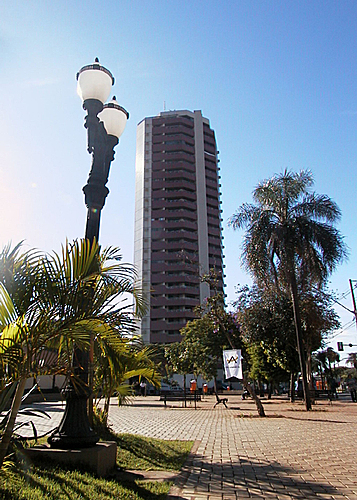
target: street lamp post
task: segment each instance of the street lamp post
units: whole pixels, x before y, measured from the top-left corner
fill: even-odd
[[[77,74],[78,85],[77,91],[83,102],[83,107],[87,113],[84,126],[87,130],[88,142],[88,151],[92,156],[92,164],[87,183],[83,188],[87,210],[85,237],[92,243],[99,240],[100,217],[102,209],[109,191],[106,185],[109,175],[110,165],[114,158],[114,150],[124,129],[129,115],[127,111],[116,103],[115,96],[108,104],[103,103],[108,99],[114,80],[111,72],[99,64],[99,60],[97,58],[94,63],[83,67]],[[89,396],[88,379],[89,354],[75,347],[74,354],[74,365],[75,373],[83,382],[82,389],[75,388],[70,382],[63,392],[66,400],[66,410],[59,426],[48,440],[52,448],[69,449],[87,448],[96,444],[98,437],[90,425],[87,412],[87,401]]]

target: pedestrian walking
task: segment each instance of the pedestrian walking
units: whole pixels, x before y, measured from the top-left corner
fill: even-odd
[[[349,375],[347,379],[346,378],[346,383],[347,387],[350,392],[352,402],[357,402],[357,383],[355,378],[353,378]]]
[[[146,396],[146,382],[142,380],[140,383],[140,387],[141,393],[142,396]]]

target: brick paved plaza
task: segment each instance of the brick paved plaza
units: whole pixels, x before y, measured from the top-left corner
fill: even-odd
[[[302,498],[341,499],[357,499],[357,468],[355,459],[357,427],[357,406],[346,399],[332,402],[322,401],[317,403],[312,412],[306,413],[301,402],[291,404],[285,400],[263,401],[267,415],[264,419],[257,417],[254,402],[242,401],[239,396],[229,395],[228,410],[220,405],[213,410],[214,398],[210,397],[199,403],[196,411],[193,407],[183,408],[176,402],[173,407],[165,409],[157,397],[136,398],[131,405],[119,408],[113,400],[110,410],[110,422],[115,432],[125,432],[166,439],[195,440],[192,458],[178,478],[178,486],[172,489],[172,494],[184,499],[230,499],[241,498],[280,499]],[[46,405],[53,416],[51,426],[55,426],[61,414],[62,404],[56,403]],[[44,431],[49,422],[42,422]]]

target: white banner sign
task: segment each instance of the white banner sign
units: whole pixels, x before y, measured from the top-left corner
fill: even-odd
[[[243,379],[241,350],[224,350],[223,355],[225,374],[225,378],[228,379],[232,377],[235,377],[239,379]]]

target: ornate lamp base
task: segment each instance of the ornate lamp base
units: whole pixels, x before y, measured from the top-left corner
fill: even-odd
[[[75,390],[73,386],[69,385],[62,392],[66,400],[66,407],[64,415],[59,426],[48,439],[51,448],[64,449],[79,449],[92,447],[98,442],[99,438],[95,432],[91,427],[88,419],[87,410],[87,404],[88,394],[84,391],[79,392]]]

